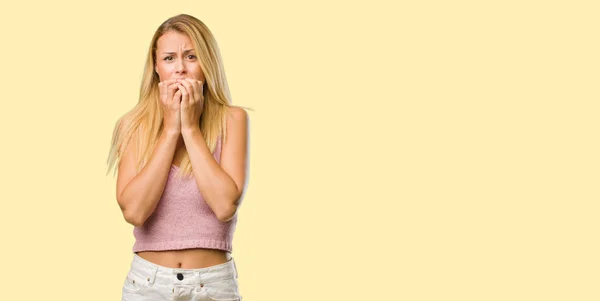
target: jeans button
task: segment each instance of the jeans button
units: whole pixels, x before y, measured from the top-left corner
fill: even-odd
[[[184,278],[183,274],[179,273],[177,275],[177,279],[181,281],[181,280],[185,279]]]

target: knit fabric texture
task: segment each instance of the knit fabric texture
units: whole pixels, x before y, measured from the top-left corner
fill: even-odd
[[[176,174],[180,168],[172,164],[163,193],[155,209],[142,226],[134,228],[133,233],[135,238],[135,242],[132,249],[134,253],[142,251],[154,251],[177,250],[195,248],[206,248],[223,250],[232,252],[232,241],[237,221],[237,214],[228,222],[220,221],[201,195],[193,174],[187,177]],[[220,162],[221,148],[221,137],[219,136],[213,156],[217,162]]]

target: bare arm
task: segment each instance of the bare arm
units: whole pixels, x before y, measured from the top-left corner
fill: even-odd
[[[179,133],[173,133],[165,131],[161,135],[153,152],[145,166],[136,175],[135,166],[135,154],[131,143],[125,150],[119,165],[119,169],[117,183],[117,200],[126,221],[135,226],[141,226],[153,212],[163,193],[170,170],[173,158],[177,145],[177,141],[179,137]]]
[[[221,163],[216,162],[211,153],[199,128],[182,129],[182,133],[193,168],[193,172],[198,187],[206,202],[220,221],[226,222],[232,219],[237,211],[246,181],[247,153],[247,125],[248,119],[247,114],[243,109],[233,108],[227,120],[227,141],[222,141]]]

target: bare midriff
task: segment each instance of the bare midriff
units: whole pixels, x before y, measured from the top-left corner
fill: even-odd
[[[136,254],[146,260],[155,264],[171,268],[194,269],[207,267],[227,262],[231,259],[231,255],[229,251],[214,249],[197,248],[193,249],[176,250],[162,251],[147,251],[137,252]]]

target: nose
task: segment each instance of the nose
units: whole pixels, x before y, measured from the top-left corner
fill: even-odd
[[[185,66],[181,60],[179,60],[176,64],[176,69],[175,67],[176,73],[180,74],[185,72]]]

